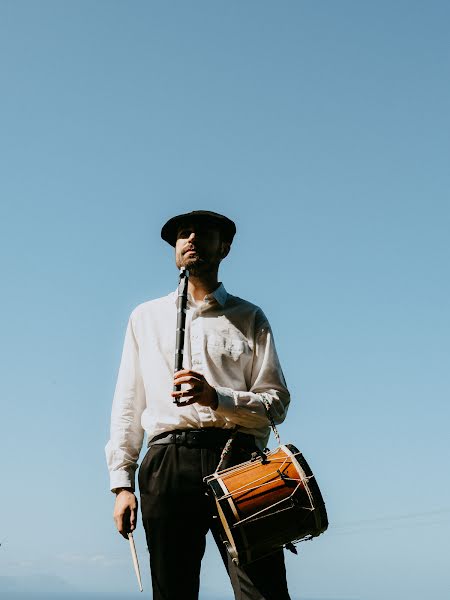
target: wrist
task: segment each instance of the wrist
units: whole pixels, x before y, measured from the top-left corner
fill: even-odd
[[[117,496],[123,491],[127,491],[131,493],[134,493],[131,487],[119,487],[113,489],[112,492]]]

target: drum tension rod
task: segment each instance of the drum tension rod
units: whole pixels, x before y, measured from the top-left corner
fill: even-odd
[[[261,459],[262,464],[267,464],[270,462],[267,457],[267,456],[263,450],[257,449],[256,451],[252,452],[251,456],[251,460],[252,462],[256,461],[258,458],[262,458]]]
[[[285,474],[280,471],[280,469],[277,469],[277,472],[282,480],[285,481],[291,480],[289,479],[291,478],[285,475]]]
[[[295,554],[296,555],[298,555],[298,552],[296,548],[292,542],[288,542],[284,547],[288,550]]]

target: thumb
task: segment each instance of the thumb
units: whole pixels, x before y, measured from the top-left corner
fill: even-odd
[[[131,509],[130,514],[130,529],[131,531],[135,530],[136,524],[136,511],[135,509]]]

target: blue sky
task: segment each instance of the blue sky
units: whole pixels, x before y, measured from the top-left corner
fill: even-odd
[[[171,250],[159,237],[160,226],[173,214],[203,208],[225,213],[236,221],[239,230],[230,256],[223,264],[222,279],[229,291],[261,305],[271,320],[292,400],[288,419],[281,429],[283,441],[296,443],[308,459],[323,491],[331,524],[328,534],[301,546],[299,557],[287,556],[288,575],[293,599],[407,600],[448,595],[449,583],[447,558],[450,529],[449,441],[449,222],[450,94],[448,28],[450,9],[447,2],[266,1],[78,2],[1,0],[0,5],[0,165],[0,200],[2,375],[0,436],[3,453],[4,486],[0,499],[0,575],[40,587],[106,593],[136,590],[127,547],[115,532],[103,449],[108,437],[109,415],[126,322],[135,305],[173,290],[178,280]],[[216,550],[209,544],[202,575],[202,600],[230,593]],[[147,592],[149,583],[142,529],[136,535]]]

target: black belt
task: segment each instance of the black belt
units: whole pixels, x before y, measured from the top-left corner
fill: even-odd
[[[176,430],[165,432],[154,437],[148,442],[148,447],[155,445],[175,444],[195,448],[223,448],[233,432],[229,429],[207,428],[201,429]],[[241,448],[255,448],[255,439],[253,435],[238,432],[234,437],[233,444]]]

